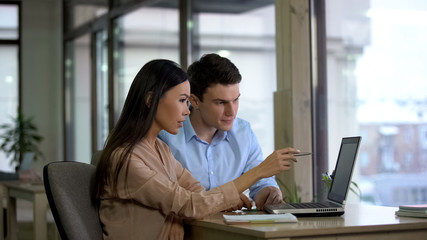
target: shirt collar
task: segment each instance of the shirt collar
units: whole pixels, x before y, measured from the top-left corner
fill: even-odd
[[[200,139],[199,138],[195,132],[195,131],[191,123],[189,116],[185,116],[185,120],[183,124],[184,128],[185,138],[186,142],[188,142],[194,137],[198,139]],[[229,141],[228,132],[228,131],[217,130],[217,131],[213,139],[212,143],[218,142],[224,140],[225,140]]]
[[[186,117],[185,115],[185,120],[183,124],[184,131],[185,135],[185,139],[187,143],[188,142],[194,137],[198,137],[197,136],[194,129],[191,124],[191,122],[188,115]]]
[[[216,135],[215,133],[214,137],[212,141],[212,144],[215,144],[223,140],[229,141],[228,135],[228,131],[217,130]]]

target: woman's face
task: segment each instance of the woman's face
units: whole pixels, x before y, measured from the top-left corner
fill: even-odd
[[[188,102],[190,94],[190,85],[188,80],[178,85],[177,85],[166,92],[160,100],[159,103],[156,116],[153,124],[157,126],[159,130],[164,130],[172,134],[177,134],[182,126],[185,120],[185,116],[190,114],[188,106]]]

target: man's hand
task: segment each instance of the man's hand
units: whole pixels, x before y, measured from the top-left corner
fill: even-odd
[[[184,238],[184,229],[183,225],[182,220],[178,219],[179,218],[174,218],[171,228],[169,236],[169,240],[183,240]]]
[[[269,186],[270,187],[265,187],[260,190],[255,197],[255,202],[257,210],[264,210],[264,205],[267,204],[278,204],[283,203],[281,190],[275,187]]]
[[[240,203],[236,206],[226,210],[227,211],[233,211],[242,209],[242,207],[246,207],[249,210],[251,210],[252,206],[252,202],[251,201],[245,194],[241,193],[240,196]]]
[[[292,166],[292,162],[297,162],[296,156],[292,155],[301,152],[297,149],[289,147],[285,148],[276,150],[272,153],[263,161],[259,165],[252,169],[256,169],[260,177],[265,178],[273,176],[283,171],[290,170]]]

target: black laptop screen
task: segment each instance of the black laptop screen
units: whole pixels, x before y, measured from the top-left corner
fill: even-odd
[[[351,180],[352,172],[354,166],[360,140],[360,137],[353,137],[349,138],[343,138],[338,157],[337,162],[335,169],[335,174],[334,178],[332,182],[330,191],[328,195],[328,199],[336,202],[343,203],[346,197],[349,185]]]

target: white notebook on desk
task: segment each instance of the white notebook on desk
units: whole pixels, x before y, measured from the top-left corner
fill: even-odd
[[[288,213],[284,214],[254,214],[232,215],[223,215],[224,219],[227,224],[250,224],[248,223],[255,224],[278,223],[293,223],[298,221],[296,217],[292,214]]]

